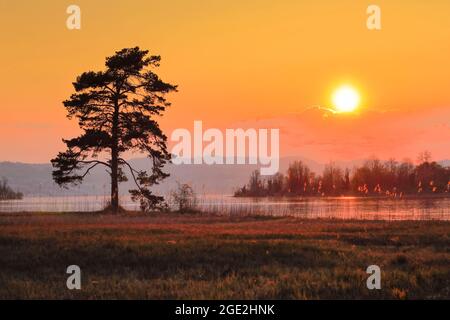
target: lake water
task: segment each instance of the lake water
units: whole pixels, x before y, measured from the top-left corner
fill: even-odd
[[[450,198],[394,199],[344,197],[325,198],[236,198],[229,196],[203,195],[198,197],[197,206],[205,211],[229,215],[258,215],[291,216],[303,218],[363,219],[368,220],[380,219],[387,220],[450,220]],[[0,201],[0,212],[83,212],[100,210],[105,207],[108,201],[108,196],[77,196],[75,197],[29,197],[22,200],[8,201]],[[121,205],[130,210],[139,210],[139,205],[132,202],[130,197],[121,197]]]

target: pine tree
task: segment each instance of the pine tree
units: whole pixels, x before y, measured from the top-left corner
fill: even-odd
[[[148,51],[136,47],[122,49],[106,59],[106,70],[97,72],[89,71],[80,75],[73,84],[75,91],[68,100],[64,101],[64,106],[67,110],[69,119],[76,118],[83,133],[78,137],[63,141],[67,146],[67,150],[58,154],[56,158],[51,161],[54,168],[53,175],[54,181],[62,186],[81,183],[91,170],[99,165],[107,168],[111,178],[111,211],[116,214],[119,209],[119,182],[127,180],[126,171],[130,174],[136,185],[136,189],[130,190],[133,200],[140,201],[142,209],[149,210],[161,208],[164,202],[164,198],[153,194],[149,188],[169,175],[163,171],[164,165],[171,159],[167,149],[167,139],[154,118],[161,115],[170,104],[165,98],[166,94],[177,90],[177,86],[164,82],[151,70],[159,67],[161,56],[149,55]],[[152,164],[150,172],[135,169],[121,156],[128,151],[136,151],[146,154],[151,160]]]

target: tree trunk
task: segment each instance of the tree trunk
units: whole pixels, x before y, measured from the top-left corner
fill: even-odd
[[[118,213],[119,209],[118,183],[118,159],[117,148],[112,148],[111,169],[111,209],[114,214]]]
[[[118,213],[119,209],[119,199],[118,178],[118,156],[119,158],[118,149],[118,132],[119,114],[119,110],[118,103],[116,103],[115,109],[113,117],[112,132],[111,160],[111,209],[114,214]]]

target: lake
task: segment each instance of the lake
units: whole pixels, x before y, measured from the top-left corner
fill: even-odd
[[[197,206],[204,211],[230,215],[258,215],[281,216],[292,216],[302,218],[327,218],[372,220],[376,219],[387,220],[450,220],[450,198],[430,198],[396,199],[346,197],[316,198],[236,198],[231,196],[219,195],[202,195],[198,197]],[[86,212],[100,210],[105,207],[108,202],[108,196],[67,196],[63,197],[27,197],[22,200],[0,201],[0,212]],[[130,197],[124,195],[121,199],[121,205],[125,208],[131,210],[139,210],[139,205],[131,201]]]

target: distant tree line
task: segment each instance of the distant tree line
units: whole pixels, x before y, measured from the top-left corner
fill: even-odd
[[[240,188],[235,192],[235,196],[251,196],[255,197],[268,196],[343,196],[347,195],[362,196],[379,196],[400,197],[413,194],[450,194],[450,167],[444,167],[437,163],[429,161],[429,156],[419,164],[415,166],[411,161],[398,162],[392,159],[384,162],[377,159],[368,160],[361,166],[351,169],[342,169],[333,163],[326,165],[321,175],[314,173],[302,161],[296,161],[290,164],[286,174],[278,173],[276,175],[265,178],[261,177],[258,169],[251,174],[248,184]]]
[[[19,200],[23,198],[23,194],[19,192],[16,192],[13,190],[8,186],[8,182],[6,178],[2,178],[0,181],[0,200],[14,200],[19,199]]]

